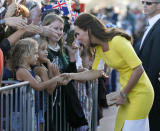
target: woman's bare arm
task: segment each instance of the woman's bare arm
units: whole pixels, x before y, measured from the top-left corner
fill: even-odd
[[[100,70],[88,70],[90,71],[86,71],[78,73],[70,73],[71,77],[71,79],[76,80],[81,80],[79,81],[83,80],[81,81],[88,80],[92,80],[96,79],[100,77],[104,74],[104,72]]]
[[[131,88],[135,88],[134,87],[137,83],[141,76],[144,71],[143,67],[141,66],[143,65],[141,65],[137,66],[136,68],[134,68],[130,78],[126,86],[125,85],[125,89],[124,87],[122,91],[123,92],[126,94],[127,94],[133,89]]]

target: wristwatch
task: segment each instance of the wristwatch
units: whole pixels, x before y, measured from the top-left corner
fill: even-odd
[[[128,97],[127,96],[127,94],[121,91],[120,90],[120,95],[124,98]]]

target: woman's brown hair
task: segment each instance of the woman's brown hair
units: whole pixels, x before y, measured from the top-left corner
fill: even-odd
[[[74,23],[74,25],[79,27],[81,29],[85,31],[88,30],[89,38],[91,37],[91,34],[100,40],[105,41],[103,42],[112,40],[113,37],[117,35],[123,36],[124,37],[128,40],[132,42],[132,37],[127,34],[122,30],[117,28],[106,28],[105,25],[94,16],[88,13],[83,13],[81,14],[80,14],[77,18]]]

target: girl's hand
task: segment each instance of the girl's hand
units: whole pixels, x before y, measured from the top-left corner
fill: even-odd
[[[39,58],[42,63],[47,63],[45,64],[50,65],[51,64],[50,60],[46,57],[44,56],[40,58],[40,55]]]
[[[56,76],[60,74],[58,66],[56,64],[52,64],[52,72],[54,76]]]
[[[35,78],[38,82],[42,82],[41,78],[37,75],[36,74]]]
[[[51,63],[50,60],[46,57],[45,59],[45,56],[43,60],[45,64],[46,63],[48,65],[52,64]]]
[[[159,82],[160,80],[160,76],[158,78]],[[158,74],[160,75],[160,73]]]
[[[72,46],[66,45],[65,46],[67,49],[69,53],[70,61],[71,62],[75,62],[75,55],[78,48],[78,45],[77,47],[74,43]]]

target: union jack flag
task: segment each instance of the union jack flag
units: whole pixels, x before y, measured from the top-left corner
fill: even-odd
[[[62,9],[62,7],[66,7],[66,1],[62,0],[63,1],[58,1],[54,3],[53,8],[58,9]]]
[[[64,15],[64,16],[70,13],[69,12],[69,11],[67,3],[65,0],[61,0],[56,2],[55,2],[52,8],[58,9],[62,11],[62,15]]]
[[[71,13],[73,23],[77,17],[78,17],[79,13],[75,11],[72,11]]]

